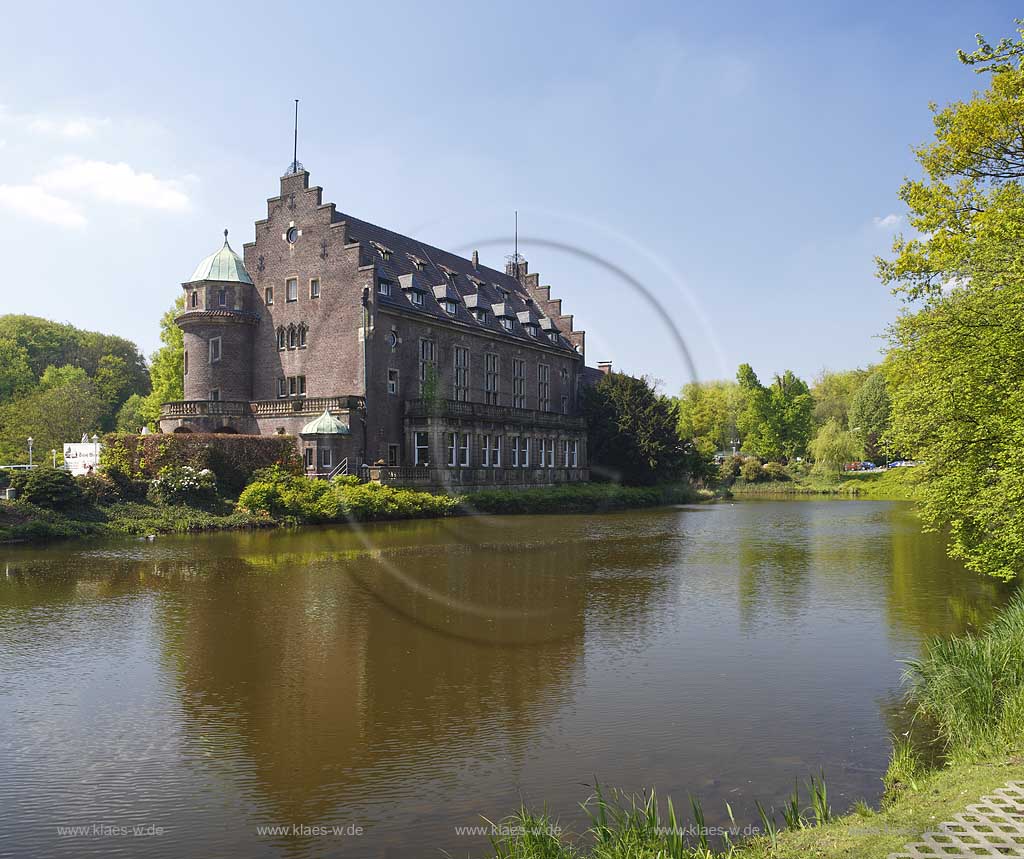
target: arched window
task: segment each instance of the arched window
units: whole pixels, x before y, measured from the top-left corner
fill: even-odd
[[[284,327],[280,326],[277,330],[277,348],[280,350],[284,350],[286,346],[286,335]]]
[[[289,349],[293,349],[296,348],[297,342],[297,330],[293,323],[288,328],[287,344]]]
[[[298,334],[298,348],[304,348],[307,346],[307,335],[308,329],[307,324],[303,323],[299,325]]]

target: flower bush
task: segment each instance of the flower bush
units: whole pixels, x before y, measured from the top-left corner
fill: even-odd
[[[170,467],[163,469],[158,477],[151,481],[149,491],[150,498],[157,503],[166,504],[185,504],[191,506],[202,506],[210,503],[217,498],[217,483],[213,472],[209,469],[197,469],[188,465],[177,467]]]

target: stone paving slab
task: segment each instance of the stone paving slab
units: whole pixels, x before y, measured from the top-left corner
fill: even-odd
[[[937,829],[924,833],[921,841],[906,845],[904,851],[890,854],[888,859],[975,859],[979,857],[1024,857],[1024,781],[1012,781],[981,799],[978,803],[968,806],[964,812],[954,815],[952,820],[939,824]]]

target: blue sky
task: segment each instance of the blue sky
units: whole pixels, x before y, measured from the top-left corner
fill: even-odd
[[[954,58],[979,30],[993,39],[1012,33],[1014,10],[1009,3],[647,3],[197,4],[52,4],[35,1],[5,8],[5,50],[0,57],[0,244],[5,262],[0,312],[27,312],[133,338],[149,353],[158,345],[158,321],[199,259],[216,248],[225,225],[236,249],[249,240],[291,157],[292,98],[301,98],[299,158],[339,209],[451,249],[480,248],[483,263],[501,268],[518,208],[522,252],[588,333],[588,363],[610,358],[621,370],[650,374],[675,390],[689,378],[664,318],[623,282],[577,256],[529,244],[530,236],[571,245],[629,271],[656,297],[687,344],[702,379],[730,376],[747,360],[765,378],[788,367],[809,378],[821,369],[863,366],[878,358],[882,332],[899,307],[873,276],[873,256],[887,249],[904,213],[896,189],[915,168],[910,147],[930,134],[928,104],[967,96],[981,81]]]

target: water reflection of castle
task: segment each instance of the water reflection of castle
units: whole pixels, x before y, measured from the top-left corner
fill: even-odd
[[[218,557],[217,538],[209,540],[214,555],[192,561],[206,572],[190,582],[181,599],[164,602],[164,652],[179,680],[190,734],[218,750],[208,760],[210,767],[242,755],[250,773],[238,782],[269,820],[320,820],[345,815],[345,809],[378,807],[381,837],[388,838],[386,801],[400,801],[406,815],[430,817],[439,773],[458,774],[470,823],[477,822],[472,785],[476,773],[514,767],[528,755],[531,736],[571,700],[579,679],[588,622],[636,625],[669,591],[662,569],[673,556],[668,530],[638,544],[634,531],[617,540],[588,541],[582,532],[529,546],[538,537],[536,520],[522,520],[500,529],[464,519],[458,526],[461,550],[439,522],[377,529],[369,546],[354,533],[338,529],[319,532],[237,535],[219,541],[228,552]],[[186,571],[169,564],[161,572],[172,577]]]

